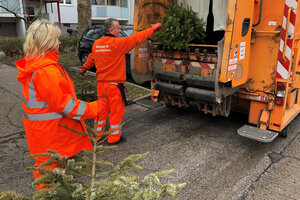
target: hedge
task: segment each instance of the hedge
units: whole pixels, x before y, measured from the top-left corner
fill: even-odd
[[[24,38],[14,37],[0,37],[0,50],[4,52],[6,56],[14,57],[16,55],[22,55],[23,53],[23,44],[25,40]]]
[[[25,38],[17,37],[0,37],[0,51],[2,51],[4,52],[6,56],[14,57],[16,55],[22,55],[23,53],[23,44],[25,40]],[[59,40],[61,41],[60,49],[58,49],[62,52],[70,52],[76,51],[77,45],[77,37],[75,36],[61,36]]]

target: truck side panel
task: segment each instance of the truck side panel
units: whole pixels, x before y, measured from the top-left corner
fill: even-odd
[[[250,54],[250,48],[251,32],[253,20],[253,12],[254,0],[236,0],[236,6],[233,5],[234,1],[229,1],[228,14],[228,20],[226,26],[227,26],[225,35],[225,44],[224,48],[227,52],[223,51],[223,57],[222,61],[220,81],[225,82],[232,81],[232,87],[236,87],[242,85],[247,81],[248,77],[249,64]],[[233,33],[231,37],[227,32],[232,28]],[[229,27],[231,26],[230,22],[233,22],[233,27]],[[230,41],[230,47],[228,48],[225,46],[229,45]],[[235,13],[234,17],[232,18],[233,13]],[[226,38],[227,36],[230,38]]]
[[[281,32],[283,11],[284,1],[279,1],[274,4],[272,0],[264,0],[262,12],[262,16],[260,24],[254,28],[251,44],[251,48],[250,53],[251,55],[249,69],[250,69],[248,74],[249,78],[246,87],[248,91],[262,91],[268,93],[275,94],[275,88],[276,84],[275,82],[278,59],[276,59],[278,55],[279,49],[280,34]],[[260,3],[255,3],[255,10],[259,10]],[[254,14],[258,16],[260,14],[256,13]],[[254,23],[258,22],[257,18]]]
[[[135,6],[133,30],[134,32],[141,31],[150,27],[150,25],[159,22],[160,18],[165,15],[165,9],[170,5],[175,5],[177,0],[135,0]],[[150,69],[151,62],[150,64],[149,49],[148,50],[149,44],[148,40],[137,46],[131,51],[131,75],[135,82],[140,83],[147,81],[149,81],[152,77],[150,73]]]

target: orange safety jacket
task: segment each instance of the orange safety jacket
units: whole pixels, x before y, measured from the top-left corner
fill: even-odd
[[[98,105],[97,101],[89,103],[77,99],[74,87],[74,83],[66,72],[58,62],[59,54],[57,51],[47,52],[44,58],[39,58],[29,59],[23,58],[15,63],[20,72],[17,77],[18,81],[22,84],[22,94],[24,98],[22,103],[23,111],[23,121],[30,154],[43,153],[48,149],[54,150],[58,153],[64,156],[70,157],[84,149],[92,149],[92,146],[87,136],[80,135],[66,128],[58,125],[64,125],[81,132],[87,132],[83,122],[83,118],[96,119],[98,111]],[[35,158],[39,163],[47,158]]]
[[[94,42],[92,50],[82,68],[88,69],[95,66],[97,70],[96,73],[98,83],[99,82],[107,82],[124,83],[126,80],[126,72],[125,57],[125,53],[144,41],[153,34],[153,28],[149,28],[145,30],[132,35],[128,37],[124,37],[104,36]]]

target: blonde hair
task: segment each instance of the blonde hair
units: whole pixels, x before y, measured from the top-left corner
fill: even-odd
[[[25,42],[23,46],[24,53],[26,58],[31,58],[37,55],[39,57],[37,58],[44,57],[46,52],[52,50],[59,45],[58,43],[58,39],[61,33],[61,32],[60,28],[56,25],[48,21],[49,20],[42,20],[38,20],[32,23],[28,28]]]

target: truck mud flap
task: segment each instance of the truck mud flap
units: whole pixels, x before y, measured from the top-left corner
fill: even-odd
[[[244,137],[245,137],[256,140],[261,142],[268,143],[273,141],[278,135],[278,133],[273,131],[261,129],[253,126],[247,125],[245,125],[243,126],[237,130],[238,134]]]
[[[171,81],[176,82],[182,82],[182,74],[178,73],[174,73],[161,71],[160,72],[156,72],[154,75],[154,77],[158,79]]]
[[[211,102],[213,103],[217,103],[216,95],[214,91],[207,90],[195,88],[189,87],[186,89],[185,96],[187,97],[200,100],[203,101]]]
[[[206,87],[214,89],[215,87],[215,79],[211,78],[204,77],[198,76],[186,75],[186,82],[189,84],[199,86]]]
[[[169,83],[160,82],[156,82],[154,85],[154,89],[157,90],[170,94],[173,94],[181,96],[184,94],[183,90],[183,86]]]

